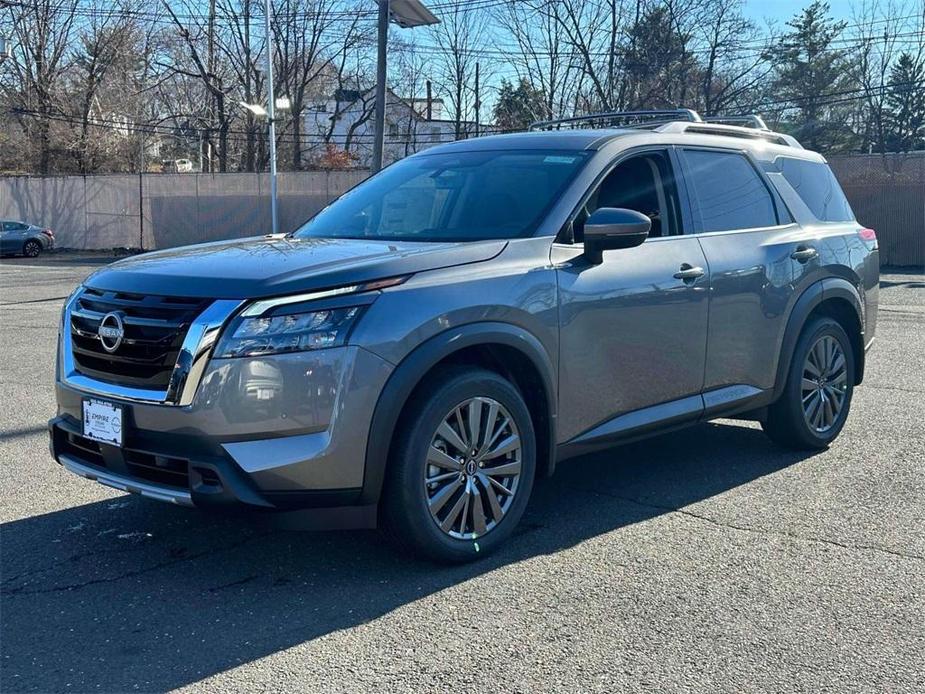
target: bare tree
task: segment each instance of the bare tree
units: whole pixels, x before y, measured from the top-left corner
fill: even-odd
[[[508,62],[520,81],[526,80],[544,95],[544,111],[534,115],[536,120],[550,117],[554,114],[564,115],[571,107],[574,97],[578,67],[572,59],[572,54],[568,44],[560,40],[560,14],[563,10],[559,3],[546,0],[508,0],[496,10],[494,16],[506,37],[512,40],[514,45],[498,43],[497,49],[510,55]]]
[[[182,4],[186,25],[172,7],[179,3],[162,0],[164,8],[174,23],[190,64],[176,63],[165,66],[175,74],[197,78],[201,81],[209,101],[206,112],[208,125],[206,141],[212,145],[213,131],[217,131],[217,155],[219,172],[228,171],[229,137],[233,114],[229,109],[229,90],[224,72],[219,67],[216,27],[216,0],[209,0],[208,13],[205,18],[196,15],[198,5],[192,4],[187,0]]]
[[[217,0],[216,13],[221,18],[224,29],[215,39],[215,45],[227,67],[237,88],[239,100],[249,104],[261,104],[265,99],[265,73],[262,59],[267,45],[263,30],[255,30],[255,23],[262,27],[262,3],[256,0]],[[259,154],[258,149],[264,150],[264,128],[252,112],[246,111],[244,115],[243,147],[241,152],[240,167],[246,171],[256,171]]]
[[[297,170],[303,166],[303,125],[308,103],[322,95],[324,87],[323,75],[330,72],[336,64],[343,45],[354,47],[361,41],[359,26],[361,14],[355,2],[340,0],[280,0],[275,16],[274,32],[280,92],[290,99],[290,134],[292,167]]]
[[[864,140],[879,152],[885,154],[889,137],[889,111],[887,100],[889,93],[891,69],[900,53],[911,48],[920,61],[925,55],[925,36],[915,30],[921,19],[914,11],[917,3],[900,0],[862,0],[854,9],[854,21],[857,28],[857,47],[854,58],[851,63],[854,67],[854,80],[863,90],[862,104],[864,113],[859,114],[861,122],[867,125]],[[916,38],[912,41],[907,40],[910,35]],[[925,9],[920,11],[925,15]]]
[[[12,27],[14,43],[14,59],[8,62],[12,71],[14,88],[5,87],[6,95],[16,111],[19,122],[26,136],[37,147],[36,168],[40,174],[49,174],[52,168],[52,143],[50,135],[52,120],[56,115],[56,98],[61,80],[68,66],[67,57],[75,24],[75,16],[78,5],[77,0],[33,0],[12,8]]]
[[[73,96],[79,121],[76,143],[69,149],[81,174],[92,172],[102,164],[103,154],[115,133],[121,141],[127,134],[127,129],[114,133],[112,129],[93,127],[95,121],[119,125],[120,121],[128,123],[123,107],[117,113],[103,104],[104,99],[110,104],[125,104],[125,87],[129,85],[128,77],[134,70],[136,41],[140,33],[136,25],[123,8],[112,10],[110,4],[93,6],[95,10],[80,30],[77,45],[71,57],[71,67],[68,74],[69,91]],[[116,81],[119,86],[108,95],[104,93],[110,81]]]
[[[455,135],[458,139],[469,134],[466,122],[469,118],[474,102],[474,88],[475,66],[479,59],[477,50],[486,43],[485,23],[475,13],[466,9],[462,3],[452,5],[448,12],[442,15],[440,23],[430,29],[435,44],[439,47],[435,55],[435,78],[442,93],[448,95],[453,116]]]
[[[764,56],[769,39],[762,39],[757,26],[742,15],[744,0],[714,0],[701,8],[694,23],[694,39],[701,52],[701,64],[699,70],[699,87],[696,105],[706,115],[716,115],[736,104],[753,92],[769,74],[771,68]]]
[[[582,73],[582,90],[575,95],[575,109],[581,111],[609,110],[622,107],[626,99],[626,74],[621,68],[621,48],[627,26],[637,21],[643,9],[644,0],[549,0],[537,8],[558,25],[557,39],[567,46],[572,58],[572,65]]]

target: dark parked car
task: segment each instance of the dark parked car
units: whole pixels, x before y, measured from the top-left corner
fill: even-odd
[[[21,221],[4,220],[0,222],[0,254],[5,255],[19,254],[31,258],[37,257],[43,252],[54,248],[55,237],[52,230],[33,225]]]
[[[68,298],[62,318],[57,374],[58,416],[50,422],[53,455],[67,470],[110,486],[184,506],[303,510],[320,523],[372,527],[380,523],[399,544],[439,560],[464,561],[491,551],[509,538],[528,502],[535,477],[580,454],[721,416],[758,420],[774,442],[814,450],[831,444],[843,427],[876,329],[879,270],[876,234],[858,223],[823,157],[802,148],[793,138],[764,129],[705,123],[693,112],[655,113],[634,128],[562,129],[585,121],[547,123],[554,130],[478,138],[435,147],[394,164],[338,199],[293,234],[207,244],[140,255],[100,269]],[[592,116],[593,124],[620,116]]]

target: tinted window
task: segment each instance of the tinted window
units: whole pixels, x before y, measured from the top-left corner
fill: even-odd
[[[583,230],[586,219],[596,210],[604,207],[629,209],[640,212],[651,219],[649,238],[681,234],[680,212],[671,165],[666,155],[661,153],[647,153],[621,162],[608,174],[592,194],[574,221],[572,230],[576,241],[583,241]]]
[[[822,163],[782,157],[777,160],[777,166],[785,178],[818,220],[835,222],[854,221],[854,215],[834,175],[826,164]]]
[[[587,159],[587,152],[555,151],[481,151],[417,156],[400,161],[338,199],[296,232],[296,236],[343,238],[371,238],[428,241],[461,241],[528,236]]]
[[[685,155],[688,183],[691,190],[694,212],[700,223],[699,231],[708,232],[774,226],[778,221],[771,195],[758,173],[745,156],[736,153],[700,150],[686,150]]]

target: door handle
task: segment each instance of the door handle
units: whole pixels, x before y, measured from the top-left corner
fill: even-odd
[[[818,252],[814,248],[810,247],[800,246],[789,256],[793,259],[801,263],[804,263],[818,256]]]
[[[686,281],[689,280],[695,280],[703,276],[705,273],[704,268],[692,266],[687,263],[683,263],[680,268],[679,271],[674,274],[674,278]]]

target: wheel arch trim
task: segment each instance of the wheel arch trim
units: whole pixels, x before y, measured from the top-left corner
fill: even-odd
[[[550,473],[555,461],[555,432],[557,393],[555,386],[555,369],[553,361],[539,339],[524,328],[503,322],[480,322],[455,327],[433,336],[414,349],[397,365],[379,395],[371,422],[367,444],[364,478],[361,496],[362,503],[378,503],[383,484],[394,431],[407,401],[424,376],[436,365],[453,354],[470,347],[500,345],[516,349],[530,361],[541,378],[545,393],[548,413],[548,432],[549,450],[546,454]]]
[[[856,364],[856,383],[860,383],[863,377],[864,367],[864,328],[865,324],[863,303],[856,287],[844,278],[836,277],[829,277],[820,280],[807,287],[798,298],[790,312],[781,345],[780,355],[777,366],[774,390],[774,399],[781,395],[786,384],[787,376],[796,344],[803,329],[814,310],[824,302],[834,299],[840,299],[849,303],[855,311],[860,327],[860,342],[862,347],[855,356]]]

